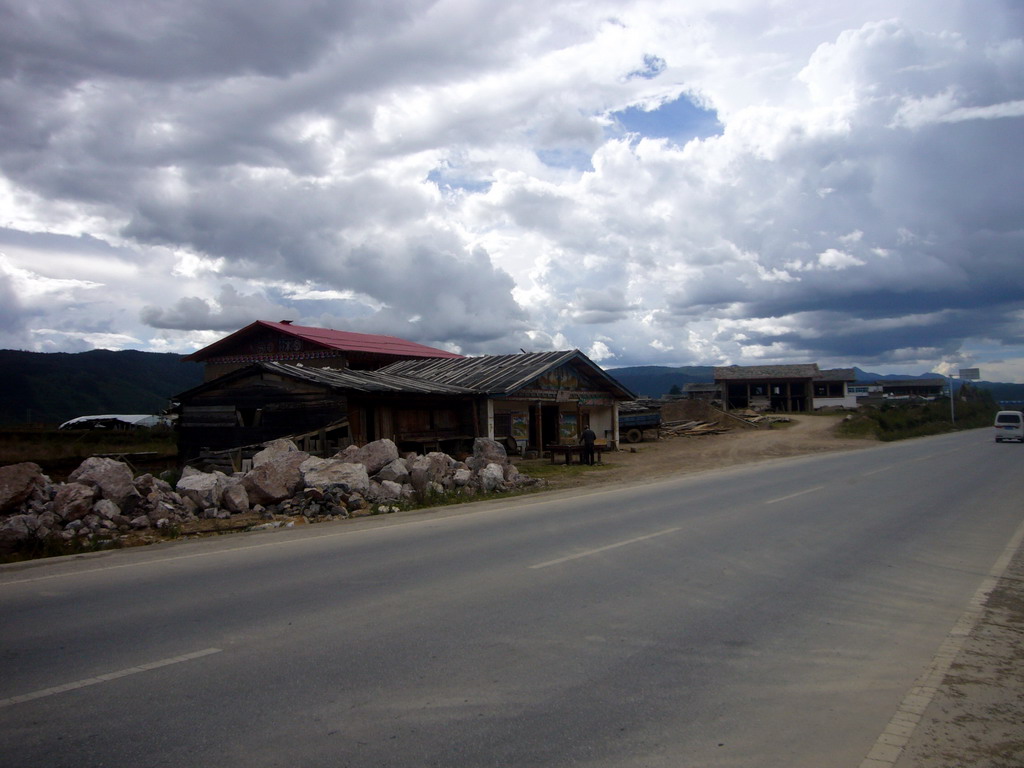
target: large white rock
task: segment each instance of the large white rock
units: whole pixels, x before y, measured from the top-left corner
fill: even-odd
[[[393,481],[386,480],[374,485],[376,491],[373,495],[376,500],[381,501],[392,501],[399,500],[402,496],[402,485]]]
[[[97,498],[98,491],[94,486],[76,482],[69,482],[58,487],[54,498],[53,507],[55,514],[65,521],[71,521],[78,520],[90,513]]]
[[[489,438],[475,438],[473,446],[473,455],[467,462],[470,468],[479,471],[492,462],[503,466],[508,463],[507,452],[502,444]]]
[[[224,491],[221,504],[227,510],[236,514],[247,513],[250,509],[248,494],[242,482],[236,482],[228,485]]]
[[[489,463],[477,473],[478,475],[480,486],[484,491],[490,492],[502,488],[504,480],[504,473],[501,465],[494,463]]]
[[[253,456],[253,467],[255,468],[267,463],[273,462],[290,453],[298,452],[298,448],[293,441],[286,439],[277,439],[264,444],[264,449]]]
[[[336,459],[313,459],[304,463],[301,468],[305,485],[322,490],[344,484],[351,492],[365,493],[369,488],[370,484],[369,475],[365,466],[360,463],[352,463]]]
[[[392,462],[400,457],[396,444],[389,439],[381,439],[367,444],[358,449],[353,460],[364,465],[369,475],[373,475]]]
[[[271,460],[265,461],[245,475],[242,482],[247,493],[250,504],[259,504],[264,505],[277,503],[294,495],[304,487],[304,480],[299,466],[310,457],[307,453],[299,451],[284,451]]]
[[[24,462],[0,467],[0,512],[14,509],[30,498],[36,490],[43,487],[47,480],[38,464],[30,462]]]
[[[76,482],[97,487],[102,498],[109,499],[123,509],[141,497],[133,483],[133,473],[127,465],[109,458],[99,457],[90,457],[69,475],[69,482]]]
[[[176,485],[176,491],[183,497],[191,499],[201,509],[221,506],[224,490],[227,484],[227,478],[224,473],[217,471],[210,473],[200,473],[183,476]]]
[[[409,471],[405,459],[398,458],[385,465],[374,477],[379,481],[391,481],[403,484],[409,480]]]

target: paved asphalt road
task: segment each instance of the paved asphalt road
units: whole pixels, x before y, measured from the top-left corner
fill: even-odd
[[[647,766],[858,767],[1022,524],[1024,446],[994,443],[988,430],[782,461],[589,495],[551,494],[432,511],[0,568],[0,763],[5,766],[245,766]]]

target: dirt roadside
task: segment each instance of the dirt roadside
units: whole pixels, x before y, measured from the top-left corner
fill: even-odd
[[[552,472],[545,467],[551,463],[546,459],[516,463],[527,474],[542,474],[554,488],[588,487],[613,483],[633,483],[769,460],[823,452],[863,449],[874,444],[871,440],[842,438],[836,435],[836,429],[843,417],[839,415],[794,416],[789,423],[780,423],[768,428],[745,426],[737,421],[721,424],[730,430],[723,434],[690,437],[680,436],[623,445],[623,449],[602,455],[602,465],[591,468],[576,467],[571,471]],[[663,417],[667,420],[714,418],[696,403],[690,408],[681,404],[665,407]]]
[[[987,596],[968,636],[964,639],[922,715],[908,728],[907,721],[892,729],[901,735],[889,741],[887,733],[879,739],[880,750],[864,761],[863,768],[1024,768],[1024,548],[1018,550],[1004,573]],[[831,451],[863,449],[875,444],[868,440],[839,438],[834,432],[842,416],[805,415],[793,417],[792,423],[767,429],[751,429],[738,425],[726,434],[700,437],[679,437],[643,442],[603,456],[603,466],[550,468],[545,473],[553,488],[584,488],[657,479],[761,461]],[[549,462],[521,462],[523,472]]]

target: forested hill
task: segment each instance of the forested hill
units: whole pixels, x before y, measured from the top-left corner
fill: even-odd
[[[202,383],[202,364],[182,362],[182,356],[168,353],[96,350],[80,353],[46,353],[0,350],[0,425],[13,425],[29,423],[55,425],[79,416],[101,414],[157,414],[166,408],[170,397]]]
[[[670,392],[675,385],[682,391],[686,383],[700,383],[713,381],[715,369],[711,366],[692,366],[676,367],[654,366],[636,366],[608,370],[607,373],[632,391],[639,397],[658,398]]]

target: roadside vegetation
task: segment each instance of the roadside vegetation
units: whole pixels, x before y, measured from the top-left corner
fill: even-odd
[[[0,465],[28,462],[37,463],[53,480],[62,480],[88,457],[105,455],[125,457],[136,470],[157,472],[176,466],[177,450],[175,434],[170,428],[157,428],[132,431],[116,431],[104,429],[60,430],[55,428],[7,427],[0,430]]]
[[[862,406],[857,413],[846,418],[838,429],[839,435],[847,437],[873,437],[882,441],[891,441],[944,433],[953,431],[991,426],[999,406],[989,392],[973,388],[964,390],[964,399],[955,400],[955,424],[952,418],[949,399],[944,399],[928,402],[900,402],[886,403],[880,406]]]

